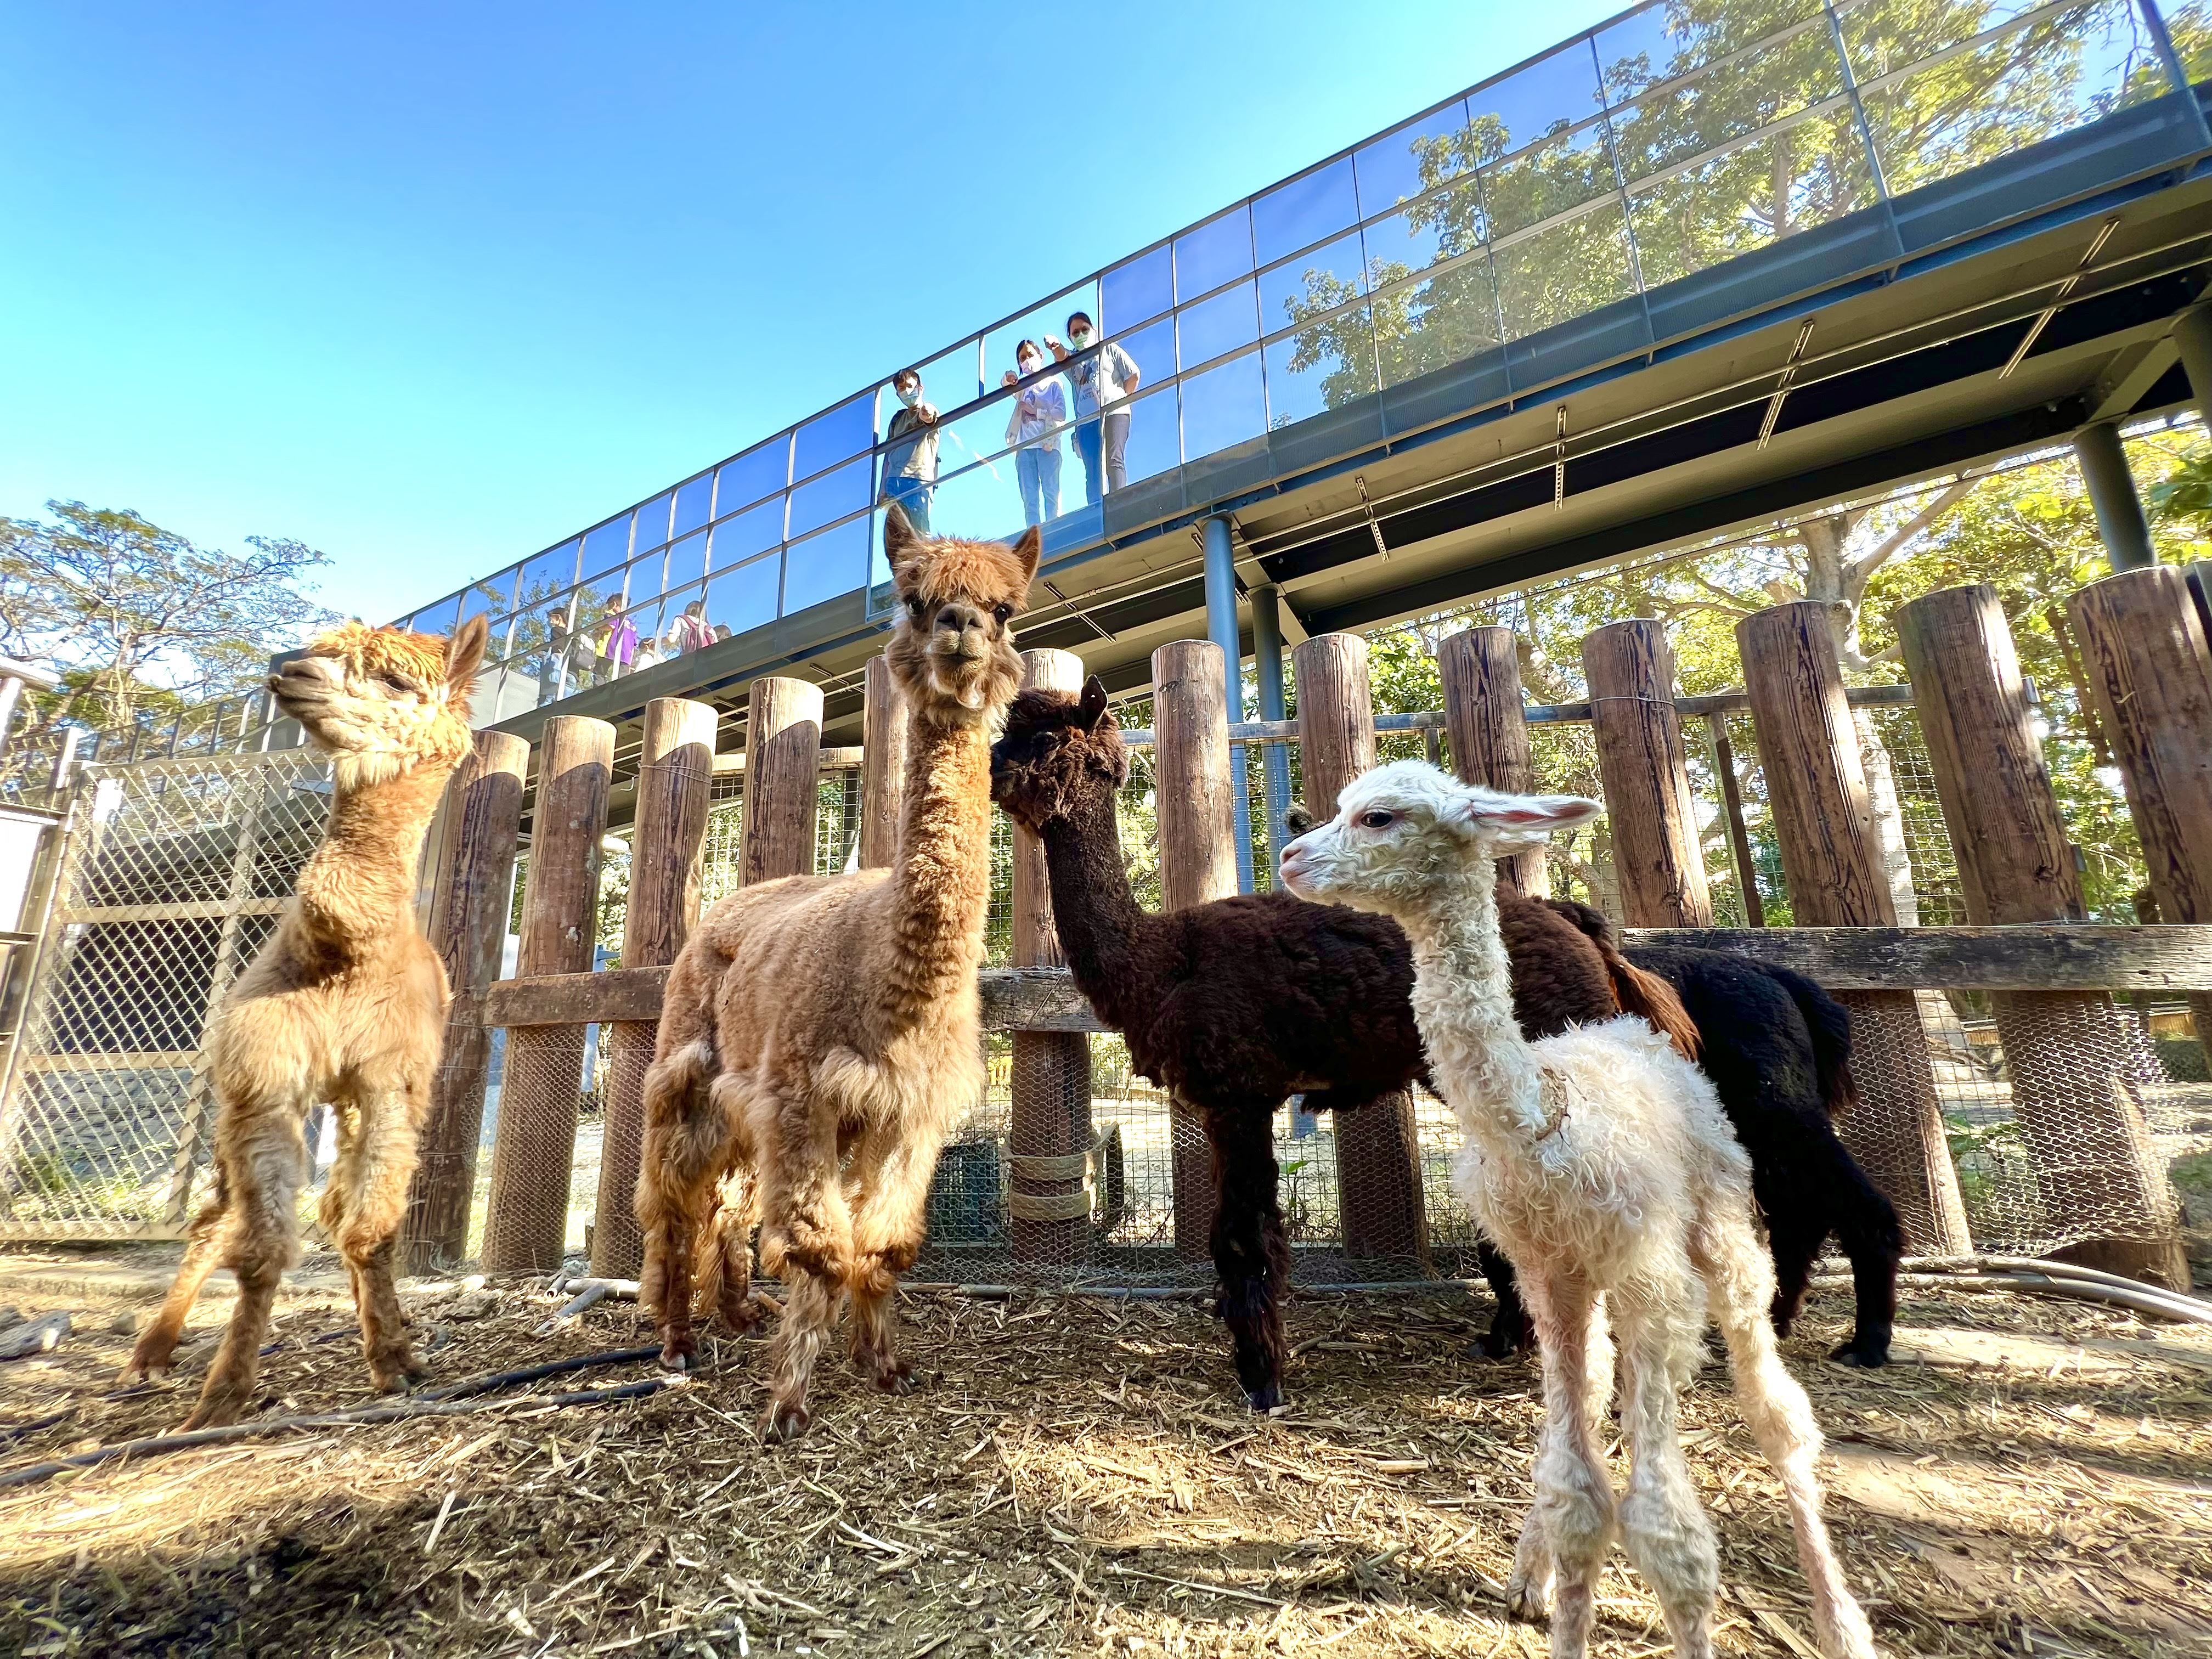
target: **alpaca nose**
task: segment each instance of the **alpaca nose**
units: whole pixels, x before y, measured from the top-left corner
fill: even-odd
[[[936,627],[958,634],[981,624],[981,613],[974,606],[963,603],[951,603],[942,606],[936,619]]]

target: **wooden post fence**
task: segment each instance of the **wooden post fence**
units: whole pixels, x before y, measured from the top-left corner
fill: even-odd
[[[1785,874],[1799,926],[1896,926],[1893,897],[1882,874],[1857,733],[1847,702],[1826,605],[1797,601],[1756,612],[1737,624],[1736,634]],[[1839,993],[1853,1019],[1852,1066],[1860,1104],[1838,1124],[1839,1132],[1897,1208],[1910,1249],[1930,1256],[1965,1255],[1972,1246],[1917,1005],[1908,990]]]
[[[1338,1112],[1334,1127],[1341,1227],[1346,1254],[1355,1258],[1391,1257],[1415,1261],[1425,1273],[1432,1271],[1417,1127],[1412,1095],[1401,1090],[1377,1097],[1350,1113]],[[1318,818],[1333,815],[1339,791],[1376,763],[1376,737],[1364,638],[1336,632],[1310,638],[1294,651],[1303,775],[1308,806]]]
[[[860,832],[858,860],[861,868],[887,868],[896,863],[906,759],[907,713],[903,699],[885,657],[880,653],[868,659],[865,669]]]
[[[814,869],[823,694],[816,684],[792,678],[764,677],[754,680],[750,689],[742,829],[742,878],[744,885],[786,876],[812,873]]]
[[[559,1267],[562,1259],[583,1061],[585,1027],[575,1025],[510,1030],[495,1147],[483,1261],[487,1272],[543,1271]],[[596,942],[598,889],[615,732],[607,721],[557,715],[544,729],[517,966],[520,976],[590,971]]]
[[[1007,1146],[1011,1185],[1008,1206],[1012,1255],[1017,1261],[1064,1266],[1079,1263],[1090,1254],[1091,1201],[1085,1175],[1092,1134],[1090,1039],[1080,1032],[1018,1032],[1012,1036],[1011,1113]],[[1064,966],[1054,928],[1045,852],[1041,838],[1016,824],[1012,873],[1012,944],[1015,967]],[[1023,687],[1077,693],[1083,685],[1082,659],[1064,650],[1036,649],[1023,652]]]
[[[436,873],[428,935],[443,963],[453,997],[428,1117],[423,1124],[402,1239],[403,1272],[414,1275],[450,1266],[465,1259],[492,1032],[483,1021],[484,992],[498,976],[509,915],[529,745],[520,736],[480,731],[447,787],[441,865]]]
[[[1711,927],[1712,914],[1676,708],[1674,659],[1661,623],[1634,618],[1601,628],[1584,638],[1582,652],[1589,692],[1591,719],[1625,921],[1632,927]]]
[[[1948,830],[1955,852],[1970,923],[1986,925],[2083,920],[2084,910],[2072,854],[2037,738],[2012,637],[1994,587],[1977,585],[1931,592],[1899,608],[1897,626]],[[2051,1229],[2085,1241],[2066,1254],[2089,1265],[2186,1286],[2188,1280],[2166,1180],[2154,1157],[2145,1122],[2117,1057],[2130,1036],[2109,993],[2008,991],[1990,994],[2017,1120],[2031,1152]]]
[[[1238,892],[1223,651],[1210,641],[1178,641],[1158,647],[1152,659],[1155,706],[1155,759],[1163,908],[1169,912]],[[1175,1244],[1179,1255],[1197,1260],[1208,1256],[1214,1212],[1211,1151],[1202,1121],[1187,1103],[1170,1098],[1170,1115]]]
[[[650,701],[644,718],[621,963],[626,969],[673,963],[697,918],[719,714],[709,704],[673,698]],[[643,1086],[656,1045],[657,1022],[623,1021],[606,1028],[610,1053],[597,1211],[592,1242],[592,1271],[604,1277],[635,1278],[643,1261],[634,1201],[643,1133]]]
[[[1446,638],[1438,653],[1454,771],[1463,781],[1510,793],[1531,793],[1536,790],[1514,632],[1510,627],[1473,627]],[[1530,897],[1549,896],[1547,849],[1535,846],[1498,860],[1498,874]]]

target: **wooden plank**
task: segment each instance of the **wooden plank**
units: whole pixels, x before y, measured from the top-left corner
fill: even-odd
[[[198,1050],[179,1051],[71,1052],[24,1054],[21,1064],[25,1073],[70,1073],[161,1069],[190,1070],[199,1059]]]
[[[1656,619],[1635,618],[1608,624],[1587,635],[1581,647],[1585,675],[1592,694],[1593,729],[1623,910],[1631,923],[1650,926],[1708,926],[1712,915],[1678,714],[1674,703],[1676,665],[1662,625]]]
[[[179,920],[216,920],[281,914],[289,897],[261,898],[243,897],[234,902],[226,899],[59,909],[54,919],[61,924],[110,924]]]
[[[864,742],[860,751],[861,787],[861,823],[859,847],[860,866],[865,869],[892,867],[896,860],[906,763],[907,713],[903,699],[885,657],[878,653],[866,662],[864,685]]]
[[[1446,639],[1437,653],[1455,774],[1464,781],[1510,793],[1534,793],[1536,788],[1517,660],[1517,641],[1510,627],[1472,627]],[[1547,849],[1539,845],[1510,854],[1497,861],[1499,872],[1529,896],[1549,896]]]
[[[488,1025],[514,1028],[658,1019],[669,969],[664,965],[521,977],[495,982],[487,992],[484,1018]]]
[[[817,813],[817,766],[823,699],[820,687],[806,680],[763,676],[750,686],[747,731],[746,787],[741,829],[741,877],[745,884],[813,872]]]
[[[1731,951],[1800,972],[1831,990],[1917,989],[2002,990],[2100,989],[2179,993],[2212,988],[2212,926],[2156,927],[2049,924],[2002,927],[1799,927],[1760,929],[1626,929],[1627,942],[1681,945]]]

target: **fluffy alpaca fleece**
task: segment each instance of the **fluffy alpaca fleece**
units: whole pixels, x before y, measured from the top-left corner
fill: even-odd
[[[1620,1019],[1530,1042],[1513,1020],[1494,892],[1494,859],[1596,817],[1602,806],[1580,798],[1510,796],[1460,783],[1425,763],[1401,762],[1370,771],[1342,791],[1335,819],[1285,848],[1282,876],[1295,890],[1395,915],[1413,942],[1413,1007],[1436,1079],[1468,1139],[1454,1176],[1480,1222],[1516,1263],[1542,1347],[1547,1418],[1534,1470],[1537,1498],[1522,1531],[1509,1593],[1517,1612],[1535,1613],[1555,1572],[1553,1651],[1577,1659],[1587,1652],[1598,1570],[1614,1531],[1657,1595],[1681,1659],[1709,1656],[1718,1570],[1716,1536],[1695,1493],[1678,1439],[1676,1395],[1697,1364],[1708,1305],[1728,1341],[1739,1406],[1783,1485],[1822,1650],[1832,1659],[1867,1659],[1872,1634],[1837,1565],[1822,1519],[1815,1465],[1821,1437],[1803,1392],[1779,1362],[1768,1316],[1775,1275],[1754,1227],[1750,1167],[1708,1079],[1641,1021]],[[1603,1320],[1618,1328],[1631,1481],[1618,1504],[1595,1433],[1612,1391],[1613,1363]]]
[[[1231,1334],[1237,1371],[1255,1410],[1280,1404],[1284,1357],[1282,1305],[1291,1268],[1278,1198],[1272,1119],[1286,1096],[1302,1092],[1309,1111],[1355,1109],[1428,1076],[1408,1000],[1414,977],[1405,936],[1389,919],[1276,892],[1227,898],[1158,915],[1140,909],[1131,890],[1119,840],[1115,798],[1129,765],[1102,684],[1092,678],[1081,697],[1036,690],[1018,696],[992,757],[994,799],[1044,843],[1055,926],[1074,981],[1103,1022],[1125,1036],[1134,1067],[1201,1113],[1212,1147],[1216,1201],[1211,1246],[1220,1283],[1218,1309]],[[1532,1035],[1634,1010],[1667,1026],[1686,1045],[1695,1036],[1668,989],[1624,963],[1610,976],[1604,953],[1566,919],[1514,893],[1501,896],[1516,1015]],[[1480,1252],[1500,1303],[1486,1347],[1495,1356],[1513,1352],[1525,1328],[1508,1266],[1485,1243]]]
[[[216,1265],[232,1267],[240,1289],[226,1334],[185,1429],[232,1424],[250,1403],[278,1279],[298,1256],[295,1196],[310,1168],[302,1128],[310,1109],[325,1100],[337,1108],[338,1153],[320,1209],[320,1222],[348,1262],[373,1385],[389,1393],[422,1372],[412,1356],[393,1285],[392,1260],[441,1043],[449,994],[441,961],[413,925],[416,875],[422,839],[451,773],[470,748],[469,696],[485,647],[487,625],[477,617],[447,640],[354,623],[326,633],[268,682],[280,706],[333,761],[334,795],[327,826],[271,936],[227,995],[204,1039],[216,1103],[215,1197],[192,1224],[186,1255],[159,1314],[137,1341],[122,1381],[164,1376],[198,1291]]]
[[[749,1225],[758,1216],[762,1265],[784,1279],[787,1297],[771,1348],[770,1396],[761,1426],[770,1440],[794,1438],[809,1426],[805,1389],[844,1296],[852,1297],[854,1364],[886,1391],[905,1393],[912,1373],[896,1354],[893,1289],[922,1244],[927,1188],[947,1127],[981,1096],[984,1080],[976,974],[982,957],[989,876],[989,741],[1020,678],[1011,619],[1024,605],[1042,546],[1034,527],[1015,546],[920,536],[894,507],[884,535],[901,608],[886,656],[908,704],[907,768],[897,859],[893,869],[782,879],[745,889],[710,910],[672,967],[653,1063],[644,1084],[646,1127],[636,1201],[647,1251],[641,1294],[661,1324],[664,1364],[681,1369],[696,1352],[691,1304],[702,1279],[733,1328],[757,1328],[765,1310],[750,1289]],[[716,1213],[718,1186],[729,1176],[738,1188]]]

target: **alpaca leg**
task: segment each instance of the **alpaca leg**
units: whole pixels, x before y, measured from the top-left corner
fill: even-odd
[[[854,1264],[853,1226],[840,1176],[835,1113],[813,1113],[811,1101],[787,1096],[776,1103],[759,1158],[763,1219],[760,1236],[763,1266],[782,1278],[787,1286],[785,1306],[770,1348],[770,1399],[762,1419],[763,1435],[771,1442],[793,1440],[805,1432],[811,1421],[804,1402],[815,1364],[833,1325]]]
[[[793,1265],[787,1272],[785,1306],[770,1346],[769,1399],[761,1418],[761,1433],[770,1444],[796,1440],[806,1432],[811,1423],[805,1401],[814,1368],[836,1320],[843,1287],[837,1279]]]
[[[1893,1206],[1838,1144],[1832,1182],[1834,1228],[1840,1244],[1852,1267],[1856,1306],[1855,1329],[1850,1340],[1830,1356],[1844,1364],[1869,1368],[1884,1366],[1888,1360],[1896,1310],[1896,1277],[1904,1247],[1901,1227]]]
[[[1535,1322],[1543,1364],[1546,1419],[1534,1470],[1536,1527],[1524,1527],[1508,1590],[1509,1611],[1519,1617],[1540,1617],[1545,1557],[1556,1578],[1551,1645],[1555,1659],[1583,1659],[1594,1616],[1596,1579],[1614,1522],[1614,1497],[1593,1433],[1591,1365],[1595,1295],[1586,1283],[1567,1274],[1538,1269],[1525,1273],[1522,1285]]]
[[[867,1144],[857,1150],[852,1163],[855,1190],[853,1204],[854,1255],[848,1284],[854,1312],[852,1357],[857,1368],[885,1392],[905,1395],[912,1387],[912,1368],[898,1357],[895,1292],[898,1279],[917,1259],[926,1236],[927,1197],[938,1153],[937,1136],[933,1135]]]
[[[1747,1200],[1723,1196],[1692,1240],[1694,1261],[1711,1289],[1714,1311],[1729,1349],[1736,1399],[1754,1437],[1784,1486],[1802,1571],[1810,1590],[1816,1638],[1827,1659],[1872,1659],[1875,1650],[1870,1628],[1843,1577],[1821,1516],[1821,1496],[1815,1467],[1821,1444],[1820,1431],[1805,1394],[1780,1361],[1768,1313],[1775,1287],[1771,1264],[1752,1227]]]
[[[348,1266],[353,1284],[366,1360],[376,1393],[400,1392],[427,1371],[413,1354],[394,1284],[392,1257],[417,1157],[417,1123],[428,1107],[428,1076],[418,1082],[361,1095],[331,1176],[324,1212],[325,1224]]]
[[[1787,1336],[1806,1297],[1811,1271],[1827,1235],[1827,1216],[1815,1206],[1811,1212],[1784,1211],[1784,1219],[1770,1216],[1768,1242],[1776,1272],[1777,1290],[1770,1309],[1770,1319],[1778,1335]]]
[[[307,1152],[301,1133],[304,1107],[288,1103],[243,1109],[218,1130],[224,1182],[234,1204],[228,1259],[239,1281],[238,1296],[228,1328],[195,1408],[182,1426],[185,1431],[235,1423],[252,1400],[276,1291],[283,1270],[294,1263],[297,1252],[296,1195],[306,1174]]]
[[[1718,1584],[1717,1542],[1698,1496],[1681,1449],[1677,1408],[1680,1357],[1698,1349],[1703,1299],[1693,1293],[1677,1300],[1621,1306],[1624,1426],[1632,1457],[1632,1476],[1619,1513],[1625,1548],[1662,1605],[1678,1659],[1708,1659],[1712,1652],[1711,1622]]]
[[[1484,1237],[1478,1234],[1476,1243],[1478,1265],[1490,1285],[1496,1302],[1496,1310],[1488,1333],[1477,1347],[1486,1358],[1502,1359],[1520,1352],[1528,1343],[1528,1317],[1519,1292],[1512,1263]]]
[[[774,1303],[752,1291],[752,1230],[758,1218],[755,1185],[746,1174],[734,1177],[735,1192],[726,1192],[712,1221],[712,1257],[704,1286],[711,1289],[713,1304],[726,1328],[739,1336],[754,1334],[764,1328],[776,1310]]]
[[[648,1068],[643,1091],[644,1132],[635,1206],[644,1246],[640,1302],[656,1319],[664,1340],[660,1364],[674,1371],[686,1370],[698,1350],[692,1329],[694,1255],[713,1210],[717,1180],[726,1166],[735,1138],[725,1100],[736,1080],[726,1075],[711,1079],[712,1054],[705,1044],[690,1044],[665,1054]]]
[[[1514,1579],[1522,1587],[1513,1615],[1539,1621],[1545,1617],[1553,1575],[1552,1559],[1538,1510],[1531,1508],[1516,1546]],[[1609,1332],[1606,1303],[1601,1297],[1593,1304],[1584,1345],[1584,1420],[1594,1427],[1607,1419],[1614,1382],[1614,1352]]]
[[[1277,1194],[1277,1170],[1272,1139],[1273,1103],[1256,1100],[1210,1104],[1204,1118],[1212,1154],[1212,1172],[1218,1199],[1210,1244],[1220,1285],[1217,1310],[1231,1333],[1235,1365],[1252,1410],[1265,1413],[1281,1405],[1281,1374],[1285,1346],[1281,1298],[1287,1288],[1290,1263]]]
[[[221,1262],[235,1231],[234,1216],[227,1187],[218,1169],[216,1192],[191,1225],[187,1249],[176,1276],[154,1321],[138,1338],[131,1358],[118,1380],[122,1387],[146,1380],[159,1381],[165,1378],[187,1318],[207,1278]]]

